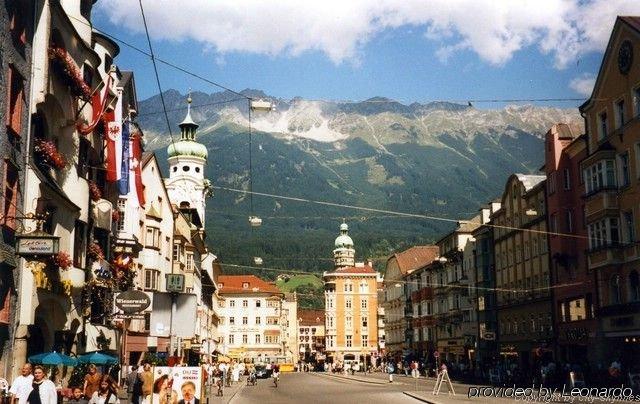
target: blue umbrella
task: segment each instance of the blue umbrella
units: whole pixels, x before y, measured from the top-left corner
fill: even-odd
[[[77,360],[69,356],[59,353],[55,352],[48,352],[35,355],[28,358],[29,362],[34,364],[51,365],[61,365],[74,366],[77,364]]]
[[[81,363],[88,363],[102,365],[113,365],[119,362],[117,358],[98,352],[93,352],[95,353],[86,354],[79,357],[78,360]]]

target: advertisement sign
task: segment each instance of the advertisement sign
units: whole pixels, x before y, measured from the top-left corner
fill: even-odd
[[[144,398],[147,404],[159,404],[162,397],[162,402],[168,402],[174,404],[183,404],[188,403],[195,404],[199,404],[203,398],[203,375],[201,367],[177,367],[155,367],[153,371],[154,375],[154,381],[152,395]],[[171,400],[166,399],[170,394]]]

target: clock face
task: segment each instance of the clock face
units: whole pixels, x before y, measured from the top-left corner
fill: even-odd
[[[633,48],[631,43],[629,40],[625,40],[621,45],[619,49],[618,60],[618,65],[619,69],[622,74],[627,74],[630,70],[632,64],[633,58]]]

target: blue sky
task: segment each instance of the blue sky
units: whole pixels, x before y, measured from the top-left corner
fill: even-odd
[[[350,3],[329,1],[311,6],[295,1],[283,1],[270,4],[254,1],[194,0],[190,3],[146,0],[145,10],[157,56],[238,91],[247,88],[259,89],[274,97],[338,100],[362,100],[375,96],[389,97],[405,103],[444,100],[546,98],[587,98],[616,14],[640,14],[640,2],[608,0],[604,1],[550,0],[543,11],[531,1],[446,1],[382,0],[375,3],[359,0]],[[93,18],[94,26],[144,49],[148,49],[137,0],[105,0],[98,3]],[[149,58],[121,45],[121,53],[116,62],[122,70],[134,70],[140,100],[156,94],[157,88]],[[163,89],[173,88],[185,93],[189,88],[210,93],[221,89],[159,64]],[[581,103],[576,101],[551,103],[558,106],[575,107]],[[597,29],[588,30],[590,19],[600,21]],[[504,104],[478,103],[478,107],[491,108]]]

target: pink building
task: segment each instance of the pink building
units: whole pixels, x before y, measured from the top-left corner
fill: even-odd
[[[562,362],[575,364],[595,361],[595,350],[587,348],[596,338],[597,322],[595,318],[597,299],[595,280],[594,275],[588,271],[585,252],[588,248],[587,235],[584,219],[584,183],[580,169],[580,162],[587,156],[586,138],[581,131],[566,124],[556,124],[547,132],[545,142],[545,164],[544,168],[547,178],[547,202],[549,238],[550,267],[553,289],[552,293],[555,311],[554,316],[554,329],[556,334],[558,351],[556,358]]]

